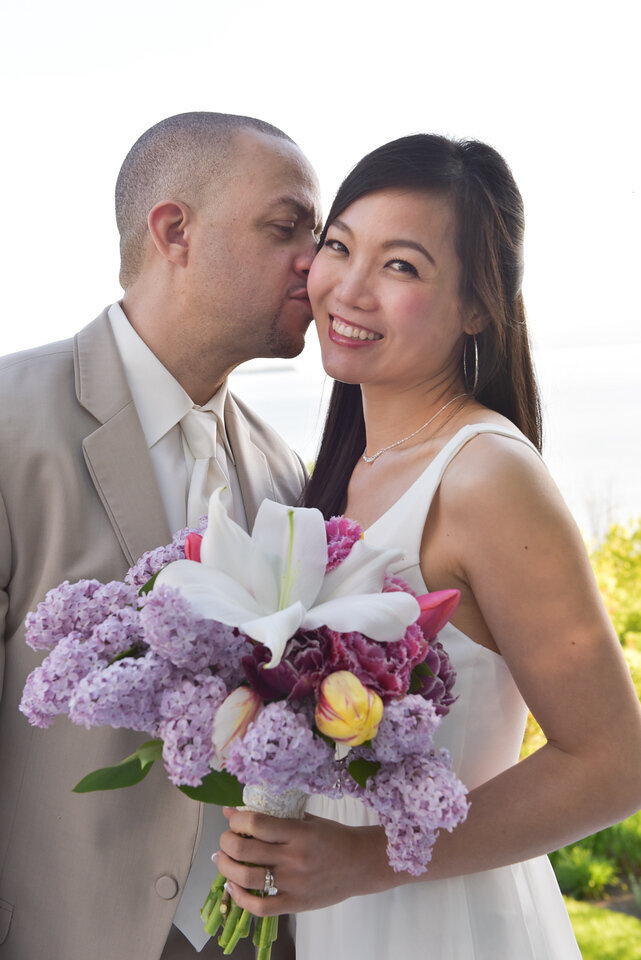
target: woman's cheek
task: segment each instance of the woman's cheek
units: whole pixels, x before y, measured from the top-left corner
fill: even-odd
[[[311,265],[308,277],[307,284],[308,295],[315,315],[320,308],[323,297],[328,293],[331,286],[331,271],[327,267],[322,250],[316,256]]]

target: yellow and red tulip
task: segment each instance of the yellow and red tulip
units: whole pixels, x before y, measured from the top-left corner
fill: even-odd
[[[365,686],[355,675],[348,671],[336,671],[325,678],[321,684],[319,701],[315,713],[315,720],[318,730],[335,741],[352,746],[356,746],[375,737],[383,714],[383,704],[381,698],[373,691]]]

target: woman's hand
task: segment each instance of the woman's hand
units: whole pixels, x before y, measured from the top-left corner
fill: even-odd
[[[355,895],[374,892],[394,885],[394,874],[387,862],[385,833],[381,827],[351,827],[306,814],[303,820],[278,819],[254,812],[225,807],[223,811],[231,827],[221,835],[220,850],[216,856],[217,869],[228,878],[230,893],[237,904],[258,916],[294,913],[331,905]],[[279,894],[269,897],[256,896],[252,891],[263,891],[267,867],[271,870]]]

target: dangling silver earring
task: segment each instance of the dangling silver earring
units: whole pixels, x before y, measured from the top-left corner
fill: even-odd
[[[476,334],[470,335],[473,339],[474,351],[474,375],[472,388],[470,392],[473,396],[477,390],[479,371],[478,346]],[[465,386],[469,391],[469,384],[466,357],[467,355],[467,346],[470,339],[466,339],[463,352],[463,365]]]

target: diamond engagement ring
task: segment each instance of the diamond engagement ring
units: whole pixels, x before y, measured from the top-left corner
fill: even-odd
[[[278,890],[274,882],[274,877],[272,872],[270,868],[266,868],[265,873],[264,889],[263,892],[265,896],[274,896],[278,894]]]

